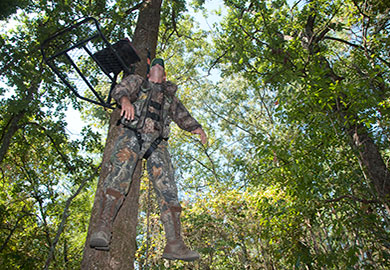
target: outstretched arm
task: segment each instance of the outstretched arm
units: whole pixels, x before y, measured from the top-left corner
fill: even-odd
[[[191,132],[192,134],[196,134],[200,135],[201,143],[205,145],[207,143],[208,139],[206,134],[203,129],[199,127],[199,128],[196,129]]]
[[[194,134],[200,135],[201,143],[206,145],[207,141],[207,136],[201,126],[199,122],[194,119],[189,112],[177,97],[173,95],[176,93],[177,86],[170,83],[168,89],[168,93],[172,93],[172,103],[169,109],[170,116],[171,116],[173,121],[182,129],[190,132]]]

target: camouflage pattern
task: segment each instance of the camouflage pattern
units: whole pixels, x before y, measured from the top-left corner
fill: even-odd
[[[133,130],[122,128],[122,129],[112,155],[110,172],[105,180],[103,184],[104,188],[104,193],[109,190],[115,190],[120,192],[121,194],[126,195],[129,189],[131,182],[133,173],[138,160],[140,159],[150,146],[150,144],[160,135],[157,133],[142,134],[143,143],[141,148]],[[177,225],[171,224],[173,219],[171,217],[163,218],[167,215],[172,215],[170,208],[181,209],[177,193],[177,189],[174,177],[174,171],[169,153],[167,148],[168,142],[163,140],[147,160],[147,170],[149,178],[153,185],[155,191],[157,195],[161,213],[161,217],[163,221],[167,237],[171,235],[174,236]]]
[[[135,107],[138,129],[143,133],[150,133],[158,130],[165,139],[169,136],[169,127],[172,120],[182,129],[190,132],[202,126],[190,115],[190,114],[181,102],[175,95],[177,90],[177,86],[169,81],[158,84],[151,83],[144,80],[141,76],[132,74],[124,78],[121,83],[116,86],[113,91],[112,96],[119,104],[121,97],[126,96]],[[150,101],[161,104],[162,108],[159,122],[147,117],[146,112],[148,110],[153,112],[154,108],[150,106],[145,106],[145,101]]]
[[[138,162],[149,149],[152,144],[158,138],[163,139],[147,159],[147,172],[157,195],[161,213],[161,217],[164,227],[167,243],[162,257],[171,260],[181,260],[190,261],[198,259],[199,255],[196,251],[192,251],[185,245],[181,236],[181,229],[180,218],[181,208],[178,198],[178,193],[174,177],[174,171],[167,147],[168,145],[169,127],[172,120],[177,123],[179,127],[187,131],[192,131],[201,127],[175,95],[177,86],[168,81],[160,84],[147,82],[137,75],[129,75],[113,89],[113,97],[119,103],[123,96],[128,97],[135,110],[135,121],[121,121],[121,129],[112,153],[108,175],[103,181],[103,189],[100,195],[101,199],[99,222],[90,239],[90,247],[100,250],[109,250],[112,232],[112,225],[116,215],[123,201],[129,190],[135,168]]]
[[[126,77],[113,89],[112,96],[120,105],[120,99],[122,96],[126,96],[129,98],[130,102],[134,103],[137,100],[138,96],[137,97],[141,85],[144,80],[141,76],[135,75],[131,75]]]
[[[112,94],[113,98],[120,102],[121,97],[127,96],[134,106],[135,110],[135,119],[132,123],[131,127],[137,130],[141,135],[143,141],[141,146],[134,130],[128,128],[122,127],[112,154],[110,171],[103,183],[104,193],[108,195],[109,192],[117,191],[124,196],[128,193],[134,171],[138,160],[142,158],[145,152],[149,149],[151,144],[159,137],[168,138],[169,134],[169,126],[172,120],[177,123],[179,127],[187,131],[192,131],[201,126],[190,114],[184,106],[175,95],[177,90],[177,86],[170,82],[166,82],[159,84],[152,83],[143,80],[143,78],[137,75],[129,75],[122,82],[115,87]],[[167,148],[168,144],[164,139],[147,159],[147,169],[149,178],[152,182],[157,195],[161,213],[161,219],[163,223],[167,239],[171,241],[180,239],[180,217],[181,207],[178,198],[178,194],[176,184],[174,178],[174,171],[169,153]]]

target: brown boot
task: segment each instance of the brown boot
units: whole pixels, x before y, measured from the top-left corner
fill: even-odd
[[[185,244],[182,238],[181,233],[181,224],[180,220],[181,206],[171,206],[168,210],[161,214],[161,218],[163,223],[167,241],[162,257],[169,260],[174,260],[193,261],[199,259],[200,257],[199,253],[195,251],[190,250]]]
[[[90,247],[100,250],[109,250],[109,246],[111,238],[112,232],[112,227],[114,219],[119,209],[123,202],[124,196],[119,192],[115,190],[111,189],[107,189],[105,193],[102,193],[100,197],[101,203],[101,207],[100,211],[98,224],[95,230],[92,234],[90,240]]]
[[[178,240],[167,241],[162,257],[163,258],[170,260],[175,260],[192,261],[197,260],[201,257],[197,251],[193,251],[188,248],[185,244],[182,239],[176,239]]]

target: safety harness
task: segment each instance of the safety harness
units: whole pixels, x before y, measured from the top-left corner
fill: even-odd
[[[146,118],[150,118],[157,122],[163,120],[163,116],[162,112],[163,106],[165,99],[165,92],[164,94],[164,98],[161,104],[157,102],[151,100],[152,89],[148,89],[147,92],[148,92],[147,96],[144,100],[142,105],[141,114],[144,114],[144,117],[139,117],[137,123],[135,124],[131,121],[123,117],[119,121],[118,119],[117,125],[121,124],[126,128],[130,129],[135,133],[140,149],[142,148],[144,141],[140,132],[139,131],[143,126]],[[169,138],[163,138],[160,132],[160,136],[153,141],[151,145],[145,153],[142,158],[148,159],[154,151],[163,140],[167,141]],[[149,110],[150,106],[161,113],[158,114]],[[147,90],[141,86],[140,92]],[[144,109],[146,105],[146,114]],[[140,119],[143,123],[139,123]],[[167,98],[168,102],[171,100]]]
[[[140,148],[141,149],[144,142],[144,141],[141,134],[138,130],[139,129],[133,128],[133,127],[129,125],[129,121],[123,117],[117,122],[118,127],[121,123],[125,128],[132,130],[135,134]],[[163,138],[161,135],[153,141],[151,145],[145,153],[142,158],[146,160],[147,160],[154,151],[163,140],[167,141],[169,139],[167,138]]]

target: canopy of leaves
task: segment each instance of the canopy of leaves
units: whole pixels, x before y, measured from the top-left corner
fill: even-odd
[[[138,269],[386,269],[390,267],[389,208],[377,194],[347,130],[357,123],[362,126],[377,147],[386,165],[389,159],[389,11],[385,1],[261,1],[245,1],[225,0],[226,12],[221,24],[211,32],[199,30],[197,22],[188,14],[190,7],[185,1],[164,1],[157,54],[166,59],[168,78],[179,85],[178,96],[203,125],[209,136],[209,146],[203,147],[195,137],[173,126],[170,143],[183,210],[182,223],[186,242],[201,253],[202,259],[196,263],[169,262],[160,259],[164,243],[156,200],[146,179],[142,183],[137,260]],[[96,172],[99,167],[109,112],[76,100],[42,63],[39,44],[51,34],[81,18],[92,16],[98,18],[109,41],[115,41],[133,32],[139,1],[33,1],[35,8],[3,13],[15,21],[15,25],[1,30],[1,77],[0,162],[0,263],[4,269],[27,269],[49,267],[53,269],[79,269],[95,187]],[[70,136],[65,118],[69,105],[79,110],[88,126],[77,136]],[[214,70],[222,77],[212,80],[206,75]],[[196,9],[206,1],[191,1]]]

